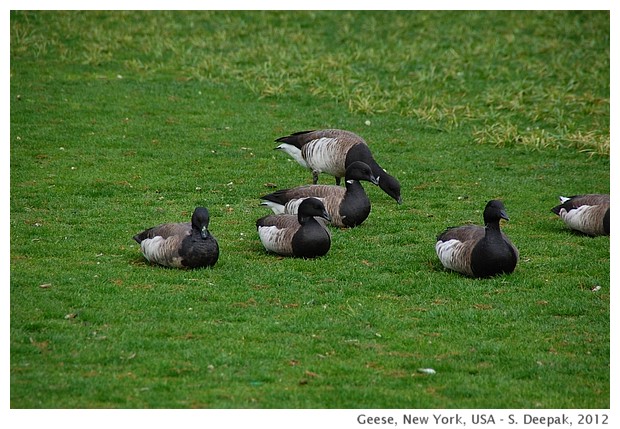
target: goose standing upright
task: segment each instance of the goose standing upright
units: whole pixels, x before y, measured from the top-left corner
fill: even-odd
[[[208,227],[210,219],[208,210],[204,207],[197,207],[192,214],[191,223],[168,223],[155,226],[135,235],[133,239],[140,244],[141,250],[145,258],[150,262],[169,267],[180,268],[190,268],[209,267],[215,265],[219,257],[219,248],[217,240],[210,234]]]
[[[610,235],[610,194],[584,194],[567,197],[560,196],[561,204],[552,208],[551,211],[559,216],[569,228],[592,236]]]
[[[485,227],[474,225],[467,225],[448,228],[437,237],[436,252],[443,266],[466,275],[479,278],[492,276],[503,273],[513,273],[519,257],[519,253],[516,247],[500,229],[500,219],[509,220],[502,202],[498,200],[492,200],[487,203],[483,213]]]
[[[377,185],[378,181],[374,176],[369,166],[361,161],[355,161],[347,167],[345,175],[345,188],[335,185],[310,185],[280,190],[262,197],[263,202],[260,204],[270,207],[276,215],[282,213],[297,214],[298,208],[301,202],[311,196],[321,200],[331,218],[332,225],[339,227],[354,227],[361,224],[369,215],[371,208],[370,201],[359,181],[364,180]]]
[[[401,190],[400,184],[397,179],[387,173],[375,160],[365,140],[353,132],[336,129],[326,129],[322,130],[303,131],[279,138],[274,141],[281,143],[275,149],[283,150],[301,165],[311,170],[313,175],[313,184],[317,184],[319,174],[323,172],[336,177],[336,184],[340,185],[340,179],[345,175],[347,167],[355,161],[361,161],[369,165],[374,175],[379,181],[379,187],[400,204],[402,203]]]
[[[321,201],[315,198],[306,198],[299,206],[298,215],[282,214],[277,215],[273,214],[257,219],[256,225],[260,240],[267,251],[273,252],[285,256],[291,256],[305,258],[313,258],[325,255],[329,251],[331,244],[331,236],[324,223],[318,221],[315,216],[322,218],[329,221],[330,217]]]

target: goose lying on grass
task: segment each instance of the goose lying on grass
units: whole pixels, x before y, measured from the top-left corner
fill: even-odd
[[[219,257],[219,247],[215,238],[210,234],[208,227],[210,218],[208,210],[204,207],[197,207],[192,214],[191,223],[168,223],[153,227],[135,235],[133,239],[140,244],[141,250],[145,258],[150,262],[169,267],[180,268],[190,268],[209,267],[215,265]]]
[[[448,228],[437,237],[436,252],[444,267],[472,277],[489,277],[503,273],[512,273],[516,266],[519,255],[517,248],[500,229],[500,219],[509,220],[501,200],[492,200],[487,203],[483,215],[485,226],[469,225]]]
[[[319,174],[323,172],[336,177],[336,184],[340,185],[340,180],[345,174],[347,167],[356,161],[361,161],[369,165],[374,175],[379,181],[379,187],[400,204],[402,201],[400,184],[397,179],[387,173],[375,160],[365,140],[352,132],[338,129],[324,129],[326,130],[303,131],[275,139],[281,144],[275,149],[283,150],[301,165],[311,170],[313,175],[313,183],[317,184]]]
[[[371,203],[359,181],[368,181],[376,185],[379,183],[368,165],[360,161],[356,161],[347,167],[345,175],[345,188],[335,185],[310,185],[280,190],[262,197],[263,202],[261,204],[269,207],[277,214],[285,213],[290,214],[297,214],[298,208],[301,202],[310,197],[315,197],[322,201],[331,219],[332,226],[341,227],[354,227],[366,220],[371,210]]]
[[[305,258],[313,258],[325,255],[329,251],[331,244],[331,236],[324,222],[320,222],[314,216],[330,221],[330,217],[321,201],[315,198],[307,198],[299,205],[298,214],[294,215],[289,214],[269,215],[256,220],[256,225],[259,237],[266,250],[284,256],[289,256]]]
[[[552,208],[551,211],[559,216],[569,228],[592,236],[610,235],[610,196],[607,194],[585,194],[568,197],[560,197],[561,204]]]

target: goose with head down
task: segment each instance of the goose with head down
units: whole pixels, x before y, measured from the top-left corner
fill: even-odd
[[[397,179],[386,172],[375,160],[365,140],[353,132],[337,129],[326,129],[322,130],[303,131],[275,139],[279,144],[275,149],[284,151],[301,165],[312,171],[314,184],[318,183],[318,175],[323,172],[336,177],[336,184],[340,185],[340,179],[345,175],[347,167],[356,161],[361,161],[369,165],[374,175],[379,181],[379,187],[400,204],[402,201],[400,184]]]

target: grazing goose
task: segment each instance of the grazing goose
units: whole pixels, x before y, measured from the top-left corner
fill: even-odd
[[[361,224],[369,215],[371,208],[370,201],[359,181],[364,180],[377,185],[378,181],[374,176],[369,166],[361,161],[356,161],[347,167],[345,175],[345,188],[335,185],[310,185],[280,190],[262,197],[263,202],[261,204],[269,207],[277,214],[283,213],[296,214],[300,203],[311,196],[319,199],[323,202],[327,212],[330,216],[332,225],[339,227],[354,227]]]
[[[276,215],[272,214],[261,218],[256,221],[257,230],[261,241],[266,250],[285,256],[291,256],[305,258],[313,258],[325,255],[331,247],[331,236],[324,223],[317,220],[314,216],[320,217],[329,221],[330,217],[321,201],[315,198],[309,198],[300,203],[297,215],[283,214]]]
[[[607,194],[586,194],[569,197],[560,197],[561,204],[552,208],[551,211],[559,216],[569,228],[593,236],[606,235],[610,235],[610,196]]]
[[[379,181],[379,187],[400,204],[402,203],[400,183],[392,176],[387,173],[375,160],[367,144],[363,138],[349,131],[334,129],[303,131],[279,138],[274,141],[282,143],[275,148],[284,151],[304,167],[312,171],[314,184],[318,183],[318,175],[322,172],[335,176],[337,185],[341,184],[340,179],[345,175],[347,167],[355,161],[361,161],[370,166],[374,175]]]
[[[213,266],[219,258],[219,248],[216,240],[208,230],[210,217],[207,209],[203,207],[197,207],[192,214],[191,223],[168,223],[153,227],[135,235],[133,239],[140,244],[143,255],[150,262],[169,267],[180,268],[196,268]]]
[[[498,200],[492,200],[487,203],[483,214],[485,226],[469,225],[448,228],[437,237],[436,250],[438,256],[444,267],[474,277],[488,277],[503,273],[512,273],[516,266],[519,255],[518,250],[500,229],[500,219],[508,220],[503,203]]]

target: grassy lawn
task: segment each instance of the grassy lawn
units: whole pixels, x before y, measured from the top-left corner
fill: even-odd
[[[610,17],[608,12],[11,12],[10,249],[10,405],[19,408],[610,408],[610,240],[572,234],[551,211],[559,195],[610,192]],[[404,204],[398,205],[378,188],[364,184],[374,206],[364,225],[350,230],[333,230],[332,248],[326,256],[315,260],[283,259],[264,252],[253,223],[267,212],[257,198],[276,189],[310,183],[312,175],[274,148],[274,139],[292,132],[318,128],[344,128],[366,137],[379,163],[401,181]],[[502,227],[522,253],[515,274],[484,280],[469,279],[443,269],[434,251],[435,236],[447,226],[481,221],[484,204],[493,197],[503,200],[511,220]],[[207,205],[211,214],[210,230],[221,246],[220,260],[213,269],[182,271],[147,265],[132,235],[162,222],[188,221],[196,205]],[[418,368],[434,368],[434,376],[419,372]]]

